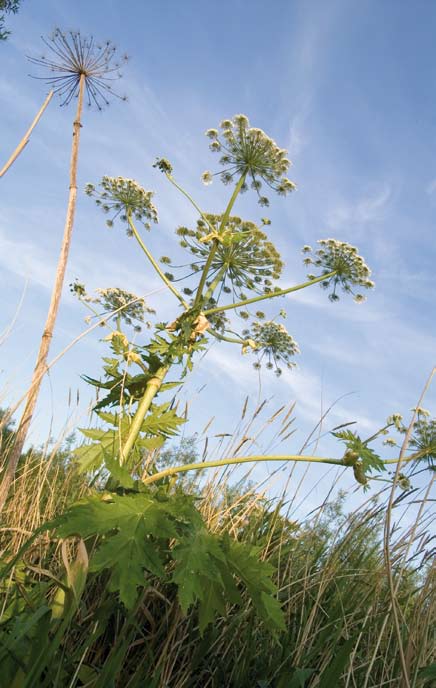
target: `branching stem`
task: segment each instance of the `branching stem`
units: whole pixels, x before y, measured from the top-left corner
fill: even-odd
[[[181,187],[169,173],[165,173],[165,175],[170,182],[172,184],[185,196],[197,211],[201,217],[206,223],[208,225],[212,232],[215,231],[214,227],[207,218],[207,217],[195,201],[188,192]]]
[[[303,289],[312,285],[329,279],[335,275],[336,271],[331,272],[301,284],[289,288],[276,291],[255,297],[231,304],[220,306],[210,309],[204,311],[204,315],[210,315],[215,313],[238,308],[260,301],[269,299],[280,296]]]
[[[246,463],[276,461],[278,462],[285,461],[299,461],[329,464],[344,466],[343,460],[311,456],[291,455],[272,455],[270,456],[254,456],[227,458],[221,460],[202,462],[197,462],[169,468],[143,479],[143,484],[149,484],[157,481],[165,477],[193,470],[202,470],[207,468],[222,467],[229,465]]]
[[[189,305],[183,298],[179,292],[165,275],[151,253],[146,246],[133,222],[131,212],[127,213],[127,218],[129,226],[138,243],[159,276],[184,307],[187,311],[189,309]]]
[[[208,257],[203,269],[196,295],[194,304],[195,306],[199,305],[210,268],[219,244],[219,243],[215,238]],[[246,178],[246,174],[243,174],[236,185],[225,211],[222,217],[220,225],[218,229],[218,233],[221,233],[229,218],[231,211],[244,183]],[[214,228],[211,229],[215,232]]]
[[[272,462],[270,461],[283,462],[294,461],[299,462],[318,463],[350,467],[345,464],[343,459],[336,459],[325,457],[294,455],[269,455],[267,456],[256,455],[252,456],[227,458],[221,460],[202,462],[198,462],[167,468],[142,480],[144,484],[150,484],[166,477],[194,470],[202,470],[208,468],[221,467],[238,464],[260,462]],[[418,459],[426,453],[422,451],[414,454],[402,460],[403,463]],[[400,459],[387,459],[382,463],[389,464],[398,463]]]

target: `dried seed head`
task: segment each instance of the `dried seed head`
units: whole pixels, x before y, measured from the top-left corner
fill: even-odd
[[[53,75],[46,77],[38,76],[34,78],[42,79],[61,97],[61,105],[68,105],[74,97],[78,95],[81,76],[85,77],[85,87],[89,106],[95,105],[100,111],[104,105],[108,105],[111,96],[126,100],[124,96],[117,94],[112,87],[112,82],[121,78],[121,63],[125,63],[129,59],[125,55],[117,60],[116,55],[117,49],[109,40],[99,45],[92,36],[88,37],[82,36],[79,31],[64,32],[57,28],[49,38],[41,38],[49,51],[48,56],[39,58],[29,57],[29,62],[48,69]]]

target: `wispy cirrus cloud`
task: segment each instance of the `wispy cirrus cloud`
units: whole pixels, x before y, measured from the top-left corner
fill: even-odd
[[[353,202],[347,201],[343,201],[338,203],[328,211],[327,222],[332,229],[341,229],[345,226],[353,228],[353,227],[381,221],[384,217],[385,211],[392,197],[392,189],[389,184],[385,184],[382,188],[374,193],[369,193]]]

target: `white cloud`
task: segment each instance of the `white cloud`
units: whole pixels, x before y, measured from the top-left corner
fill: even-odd
[[[345,225],[351,227],[356,224],[360,225],[381,220],[384,215],[384,211],[392,196],[392,190],[389,184],[385,184],[380,190],[373,194],[367,195],[359,199],[353,203],[344,201],[338,204],[328,212],[328,223],[331,228],[336,229],[340,229]]]

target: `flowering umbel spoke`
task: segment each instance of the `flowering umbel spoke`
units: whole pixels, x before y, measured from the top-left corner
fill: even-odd
[[[244,330],[242,334],[246,337],[247,344],[243,350],[245,352],[251,349],[257,354],[258,359],[254,366],[256,368],[260,368],[263,359],[266,358],[266,368],[273,370],[277,376],[281,376],[282,370],[279,364],[284,364],[288,368],[293,368],[296,364],[290,359],[295,355],[299,353],[299,348],[297,343],[287,331],[283,324],[279,324],[273,321],[265,322],[259,322],[257,321],[252,324],[251,329]]]
[[[429,412],[417,407],[416,411],[417,419],[414,424],[413,433],[412,437],[410,441],[410,445],[416,452],[423,452],[423,456],[422,458],[427,460],[430,466],[434,468],[436,465],[436,418],[431,418]]]
[[[109,40],[101,44],[96,42],[93,36],[87,37],[83,36],[77,31],[64,32],[56,28],[51,37],[42,39],[49,51],[48,55],[40,58],[28,57],[31,63],[47,68],[53,76],[36,77],[44,80],[61,98],[61,105],[68,105],[74,97],[78,95],[81,75],[85,76],[85,85],[89,107],[94,104],[100,111],[104,105],[108,105],[111,96],[126,100],[125,96],[118,95],[112,88],[112,82],[122,77],[120,70],[121,64],[129,59],[124,55],[118,60],[116,56],[117,49]]]
[[[191,276],[202,271],[209,257],[211,242],[216,241],[217,246],[210,264],[208,287],[213,281],[214,276],[220,275],[219,290],[225,293],[232,293],[236,299],[244,298],[243,289],[260,294],[272,292],[272,280],[278,279],[282,273],[283,264],[279,253],[265,233],[254,223],[235,216],[228,219],[222,231],[217,233],[223,219],[221,215],[206,214],[204,219],[198,219],[196,231],[181,226],[177,231],[181,247],[187,250],[195,259],[191,264],[180,266],[173,266],[169,258],[165,256],[160,260],[174,268],[178,267],[188,269]],[[191,294],[192,290],[187,288],[186,293]]]
[[[291,164],[287,156],[287,151],[278,147],[274,140],[267,136],[261,129],[251,127],[248,119],[244,114],[239,114],[230,119],[223,120],[220,125],[221,132],[217,129],[207,129],[206,136],[211,140],[210,149],[214,152],[221,153],[220,164],[224,167],[224,171],[219,173],[224,184],[228,184],[244,175],[247,180],[241,191],[248,189],[248,184],[256,191],[260,205],[269,206],[269,199],[261,191],[263,182],[270,188],[280,195],[286,195],[297,187],[285,176]],[[213,174],[208,171],[202,174],[203,182],[207,185],[212,182]]]
[[[94,304],[100,306],[99,311],[96,317],[108,314],[108,319],[113,318],[123,322],[127,325],[132,326],[136,332],[140,332],[142,328],[140,322],[150,328],[151,323],[145,320],[147,314],[155,314],[154,310],[146,305],[145,299],[120,288],[100,288],[96,289],[97,296],[91,296],[86,290],[85,285],[76,279],[70,286],[70,290],[82,302],[86,304]]]
[[[97,189],[93,184],[88,183],[85,188],[85,192],[88,196],[96,197],[96,204],[107,214],[111,213],[112,217],[106,223],[111,228],[117,218],[127,225],[127,232],[130,236],[131,231],[128,225],[128,219],[129,215],[142,224],[146,230],[150,230],[151,222],[158,223],[158,212],[151,199],[155,193],[146,190],[133,180],[120,177],[113,178],[108,176],[103,176],[100,186],[101,190]]]
[[[375,287],[374,282],[370,279],[371,271],[357,251],[357,248],[347,243],[333,239],[323,239],[318,241],[319,248],[314,251],[311,246],[305,245],[302,250],[305,265],[323,269],[321,274],[326,275],[334,271],[335,275],[320,283],[322,288],[332,290],[329,296],[330,300],[335,301],[340,300],[336,290],[339,286],[344,292],[353,294],[357,303],[363,302],[366,298],[360,293],[355,293],[354,288],[359,286],[368,289]],[[315,279],[317,275],[309,274],[308,279]]]

